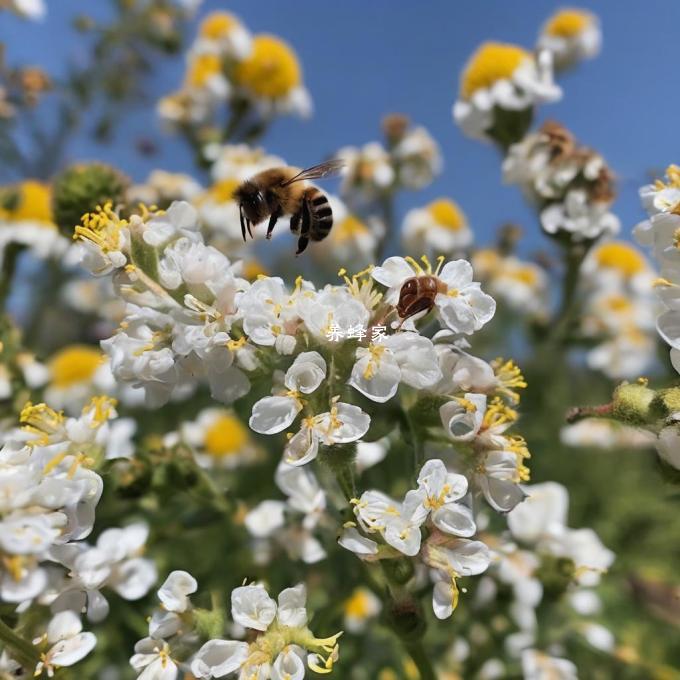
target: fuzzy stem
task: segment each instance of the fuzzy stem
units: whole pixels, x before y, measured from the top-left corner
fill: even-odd
[[[0,618],[0,640],[7,649],[9,656],[19,663],[28,670],[32,671],[40,660],[40,656],[38,651],[35,646],[17,634],[6,624]]]
[[[565,418],[567,423],[573,424],[583,419],[592,417],[599,418],[613,418],[613,404],[611,403],[595,406],[572,407],[567,413]]]

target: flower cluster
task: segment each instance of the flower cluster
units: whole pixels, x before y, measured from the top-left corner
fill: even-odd
[[[149,619],[149,635],[138,642],[129,663],[144,680],[176,680],[180,671],[190,671],[194,678],[223,678],[238,673],[240,678],[257,678],[263,680],[303,680],[307,668],[319,674],[329,673],[338,657],[338,640],[342,632],[326,638],[317,638],[307,626],[306,591],[304,584],[282,590],[275,602],[261,584],[242,585],[231,592],[232,634],[249,640],[211,638],[196,650],[203,621],[210,618],[211,612],[195,608],[188,597],[198,590],[197,581],[186,571],[173,571],[158,591],[161,608]]]
[[[487,42],[480,46],[468,61],[461,75],[459,96],[453,107],[453,118],[466,135],[478,139],[495,141],[505,148],[511,143],[521,138],[530,124],[534,109],[537,105],[556,101],[561,98],[561,89],[553,82],[552,55],[545,49],[535,54],[516,45],[503,43]]]
[[[354,194],[365,200],[377,199],[398,188],[417,189],[427,186],[442,169],[442,161],[438,144],[423,126],[411,127],[407,117],[397,114],[393,114],[384,118],[383,125],[385,143],[371,142],[360,148],[354,147],[344,147],[338,151],[337,156],[343,159],[347,167],[343,180],[342,191],[344,195]]]
[[[279,38],[268,34],[252,35],[236,16],[224,11],[215,11],[203,19],[197,37],[187,53],[187,67],[182,88],[160,100],[159,113],[164,120],[174,125],[199,128],[213,122],[220,106],[227,104],[231,107],[233,117],[241,119],[253,108],[266,120],[276,114],[291,113],[306,116],[311,112],[311,99],[303,84],[300,64],[292,48]]]
[[[587,360],[590,367],[616,379],[634,379],[645,372],[654,360],[656,346],[655,321],[655,303],[652,286],[656,275],[641,253],[633,246],[622,241],[607,241],[596,246],[587,257],[583,266],[583,284],[586,296],[580,331],[588,341],[598,343],[587,352]]]
[[[155,564],[141,555],[149,531],[144,523],[131,524],[122,529],[109,529],[100,534],[94,547],[83,541],[92,532],[96,507],[102,493],[103,481],[94,470],[104,459],[117,456],[111,421],[116,417],[115,403],[105,397],[94,397],[78,417],[67,417],[44,404],[26,404],[20,415],[21,427],[4,433],[4,443],[0,452],[0,473],[4,490],[2,507],[0,600],[26,608],[34,601],[50,606],[55,615],[43,636],[33,642],[40,649],[47,644],[36,670],[36,676],[44,671],[51,675],[57,667],[72,665],[89,653],[95,644],[94,634],[81,632],[80,614],[85,612],[91,621],[101,621],[108,614],[108,602],[99,590],[106,586],[128,601],[144,597],[156,579]]]
[[[654,256],[660,267],[660,277],[656,282],[655,287],[661,302],[665,309],[657,321],[657,327],[661,336],[671,347],[671,360],[676,370],[680,373],[680,347],[679,318],[676,308],[677,290],[680,285],[680,248],[678,247],[680,230],[680,167],[672,165],[667,169],[665,180],[658,180],[653,184],[642,187],[640,193],[643,205],[648,214],[649,219],[639,224],[635,230],[636,236],[641,243],[652,248]]]
[[[569,238],[576,240],[592,240],[604,234],[616,234],[619,229],[619,220],[609,209],[615,197],[611,172],[603,158],[598,153],[577,143],[571,133],[559,123],[548,121],[535,133],[529,134],[519,142],[511,146],[503,163],[504,182],[519,185],[527,197],[539,207],[541,225],[548,234],[566,233]]]

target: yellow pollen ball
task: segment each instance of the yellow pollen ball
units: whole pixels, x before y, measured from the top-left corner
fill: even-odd
[[[452,231],[458,231],[465,227],[466,223],[466,219],[463,213],[457,204],[453,201],[445,198],[441,198],[434,201],[428,205],[427,209],[438,225],[442,226]]]
[[[348,616],[360,619],[366,618],[370,613],[370,601],[366,591],[358,587],[346,601],[344,606],[345,614]]]
[[[242,449],[248,440],[248,434],[246,429],[240,421],[234,416],[227,413],[222,413],[210,426],[207,430],[204,437],[204,447],[207,453],[216,458],[225,457],[240,453]]]
[[[188,86],[198,88],[203,87],[210,78],[220,73],[222,66],[219,56],[214,54],[203,54],[196,57],[190,64],[186,80]]]
[[[510,44],[487,42],[480,46],[470,59],[465,67],[461,77],[460,92],[462,98],[469,99],[476,90],[488,88],[500,80],[509,79],[524,60],[532,58],[531,53],[520,47]]]
[[[239,186],[239,182],[234,179],[227,179],[216,182],[210,189],[209,193],[214,200],[219,203],[223,203],[234,200],[233,196],[234,192]]]
[[[258,96],[270,98],[278,98],[286,95],[301,83],[301,70],[295,53],[286,43],[277,37],[265,34],[255,37],[252,51],[249,57],[237,65],[234,74],[235,81]]]
[[[18,221],[30,221],[42,223],[44,226],[56,228],[54,224],[51,206],[51,190],[49,186],[40,182],[32,180],[26,180],[16,187],[18,198],[16,205],[8,210],[0,210],[0,218]]]
[[[240,26],[240,22],[234,15],[227,12],[218,11],[208,15],[201,24],[199,32],[202,37],[214,40],[227,36],[234,28]]]
[[[49,363],[49,367],[52,379],[51,381],[54,386],[60,388],[67,388],[80,383],[91,381],[99,366],[103,363],[104,358],[100,350],[84,345],[72,345],[64,348],[53,355]]]
[[[337,240],[342,241],[349,240],[354,237],[369,233],[369,231],[366,225],[354,216],[349,216],[335,226],[334,230],[331,232]]]
[[[576,36],[583,32],[586,27],[590,24],[591,18],[589,14],[578,10],[568,9],[557,12],[546,24],[545,32],[549,35],[567,38]]]
[[[625,276],[630,277],[645,270],[645,258],[633,247],[623,242],[617,241],[602,245],[597,250],[595,256],[599,266],[605,268],[615,269]]]

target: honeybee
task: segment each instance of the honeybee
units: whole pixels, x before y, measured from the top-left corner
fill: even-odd
[[[258,224],[269,217],[266,239],[270,239],[277,220],[285,215],[291,215],[290,225],[291,231],[299,236],[296,256],[304,251],[310,241],[321,241],[329,234],[333,223],[332,209],[326,195],[316,187],[307,185],[307,180],[320,179],[336,174],[345,164],[337,158],[303,170],[292,167],[278,167],[262,171],[241,184],[234,192],[234,198],[239,204],[241,229],[244,241],[246,240],[246,228],[252,239],[251,227]]]
[[[402,321],[423,311],[430,311],[434,306],[437,294],[446,292],[446,285],[441,280],[434,276],[415,276],[408,279],[402,284],[397,305],[397,312]]]

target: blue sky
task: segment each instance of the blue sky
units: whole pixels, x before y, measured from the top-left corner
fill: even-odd
[[[491,239],[498,225],[510,219],[525,225],[530,247],[540,244],[534,218],[514,187],[501,186],[498,156],[494,149],[463,137],[450,118],[459,72],[468,56],[482,40],[493,39],[533,46],[540,25],[561,3],[538,0],[517,3],[499,0],[471,3],[437,0],[425,2],[386,0],[345,0],[338,2],[315,0],[205,0],[198,17],[220,7],[237,13],[253,32],[275,32],[290,42],[300,55],[307,85],[316,103],[312,120],[279,119],[263,141],[268,149],[296,165],[313,164],[342,145],[364,143],[378,137],[380,119],[386,112],[401,111],[428,128],[440,143],[445,161],[444,173],[425,191],[402,196],[399,213],[440,195],[452,196],[462,205],[481,243]],[[618,175],[620,196],[615,206],[626,235],[641,216],[636,190],[652,170],[663,169],[668,163],[680,160],[677,122],[680,100],[676,62],[680,31],[680,4],[673,0],[607,1],[582,3],[601,17],[605,46],[600,56],[563,78],[564,100],[541,110],[539,118],[554,117],[572,129],[582,141],[602,152]],[[148,89],[148,98],[132,111],[110,147],[99,148],[83,136],[69,147],[69,160],[102,159],[114,163],[135,179],[143,179],[153,167],[192,172],[191,156],[182,143],[160,131],[154,109],[154,99],[177,86],[184,66],[179,57],[160,62]],[[49,18],[40,25],[0,15],[0,41],[5,42],[9,63],[38,63],[57,76],[67,59],[80,60],[85,54],[69,24],[69,17],[83,10],[105,15],[107,0],[48,0]],[[140,157],[135,149],[135,140],[150,135],[161,151],[152,159]]]

